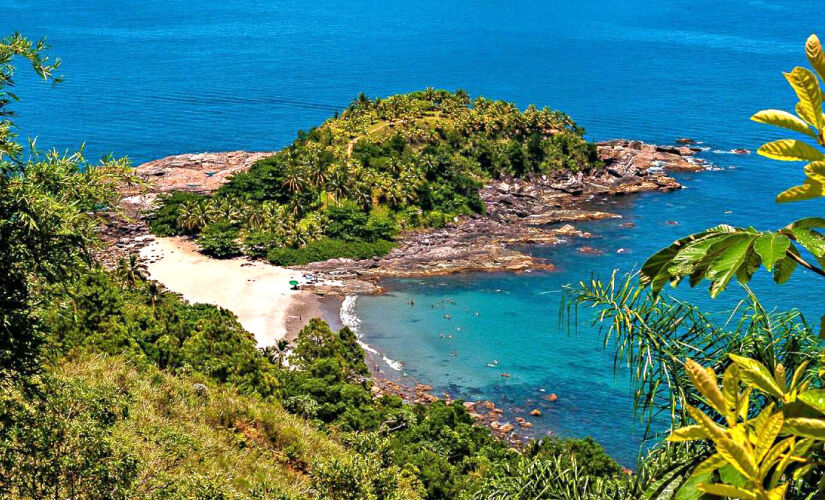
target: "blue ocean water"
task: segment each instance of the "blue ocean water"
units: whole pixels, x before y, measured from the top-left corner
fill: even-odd
[[[316,125],[361,92],[381,96],[433,86],[565,110],[587,129],[590,139],[626,137],[668,144],[678,137],[694,137],[715,151],[741,147],[754,150],[761,142],[780,137],[777,131],[747,121],[752,112],[766,107],[792,109],[793,97],[780,72],[803,62],[804,37],[822,27],[820,1],[676,1],[662,2],[530,1],[310,2],[101,1],[6,0],[1,3],[0,34],[17,30],[30,37],[47,36],[62,64],[63,84],[46,86],[23,71],[16,92],[23,100],[16,107],[23,136],[37,135],[39,147],[77,148],[82,142],[90,159],[112,152],[138,163],[174,153],[239,149],[273,150],[289,143],[296,130]],[[673,194],[647,194],[608,201],[605,208],[621,213],[624,219],[581,225],[600,236],[585,244],[605,250],[603,256],[582,255],[574,245],[532,249],[558,265],[552,273],[471,275],[390,282],[387,296],[359,298],[355,305],[365,340],[391,358],[404,362],[404,370],[420,381],[470,398],[486,397],[511,407],[546,409],[532,431],[572,436],[593,435],[626,464],[632,462],[640,445],[626,379],[590,328],[569,336],[556,322],[561,286],[595,275],[607,276],[614,267],[630,271],[649,254],[683,234],[723,222],[768,228],[814,212],[820,202],[781,206],[772,203],[776,192],[800,180],[799,165],[770,162],[760,157],[705,153],[722,170],[679,176],[688,189]],[[812,278],[802,273],[778,290],[762,278],[754,286],[769,307],[804,307],[815,313],[821,302]],[[710,302],[702,290],[679,293],[718,312],[731,307],[736,296]],[[542,403],[539,397],[552,391],[560,396],[556,404]],[[618,227],[628,220],[637,224],[632,230]]]

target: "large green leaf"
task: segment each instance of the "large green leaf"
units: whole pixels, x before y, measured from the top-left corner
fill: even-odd
[[[757,151],[760,155],[777,160],[788,161],[817,161],[825,159],[825,155],[814,147],[802,141],[791,139],[782,139],[764,144]]]
[[[761,258],[762,263],[768,271],[772,270],[774,264],[779,260],[785,257],[787,249],[790,245],[790,240],[787,236],[777,233],[771,232],[767,232],[755,240],[754,245],[754,250]]]
[[[825,389],[814,389],[803,392],[798,395],[798,399],[823,414],[825,414]]]
[[[802,227],[792,227],[791,232],[799,245],[800,245],[812,253],[815,257],[819,258],[825,256],[825,236],[813,230]]]
[[[797,220],[787,227],[794,228],[825,228],[825,218],[821,217],[808,217]]]
[[[783,284],[789,280],[797,266],[797,262],[790,257],[785,257],[775,263],[773,278],[776,283]]]
[[[759,111],[750,118],[756,122],[767,124],[783,128],[805,134],[815,139],[817,138],[817,134],[805,121],[794,115],[785,111],[772,109]]]
[[[738,234],[726,241],[728,247],[710,265],[706,277],[712,281],[710,292],[711,297],[715,297],[725,289],[730,280],[734,277],[741,266],[747,262],[749,256],[749,252],[752,252],[752,244],[758,236],[754,234]]]

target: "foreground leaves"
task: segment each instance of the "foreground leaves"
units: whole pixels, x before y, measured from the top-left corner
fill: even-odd
[[[790,382],[786,383],[784,366],[777,364],[772,371],[762,363],[746,357],[730,355],[731,361],[722,378],[722,388],[718,386],[717,375],[713,369],[703,367],[689,358],[685,365],[695,388],[724,421],[724,425],[711,415],[685,403],[685,407],[696,424],[674,429],[668,440],[674,442],[697,441],[710,441],[717,452],[693,471],[693,477],[703,479],[695,485],[697,491],[723,497],[759,500],[776,500],[784,498],[792,482],[803,480],[810,473],[812,456],[810,452],[815,442],[825,440],[825,416],[822,389],[806,390],[812,380],[805,374],[806,365],[801,365],[795,372]],[[761,407],[750,395],[753,390],[760,392],[770,403]],[[720,480],[711,482],[713,471]],[[807,416],[795,416],[801,413]]]

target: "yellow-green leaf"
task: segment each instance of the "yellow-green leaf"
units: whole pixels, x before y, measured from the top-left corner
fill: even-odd
[[[813,115],[815,125],[817,129],[822,129],[822,95],[817,78],[810,70],[802,67],[796,67],[789,73],[785,73],[784,75],[794,90],[800,102],[806,108],[810,110]]]
[[[787,249],[790,245],[790,240],[787,236],[777,233],[767,232],[754,241],[754,250],[762,258],[762,263],[768,271],[772,270],[774,264],[779,260],[785,257]]]
[[[817,138],[817,134],[805,121],[794,115],[785,111],[772,109],[759,111],[750,118],[756,122],[767,124],[783,128],[805,134],[815,139]]]
[[[790,387],[791,390],[796,389],[802,380],[808,365],[810,361],[804,361],[795,370],[791,380]],[[825,318],[825,316],[822,317]]]
[[[825,196],[825,184],[816,181],[808,176],[803,184],[792,187],[782,192],[775,198],[778,203],[801,201],[807,200],[819,197]]]
[[[746,489],[734,486],[722,484],[702,484],[698,486],[699,490],[709,494],[724,497],[743,499],[756,499],[757,497],[756,493]]]
[[[817,72],[822,79],[825,80],[825,58],[820,41],[816,35],[812,34],[808,38],[806,42],[805,49],[806,55],[811,65]]]
[[[825,159],[825,155],[807,143],[793,139],[783,139],[763,144],[757,151],[760,155],[777,160],[788,161],[817,161]]]
[[[723,416],[727,416],[727,407],[724,397],[719,389],[716,374],[711,370],[709,371],[691,359],[687,359],[685,367],[692,380],[694,385],[701,395],[703,395],[710,405]]]
[[[815,117],[816,115],[813,111],[806,107],[804,103],[800,102],[795,105],[795,111],[799,117],[801,117],[804,121],[815,127],[817,122]]]
[[[732,363],[728,367],[723,374],[722,391],[727,407],[736,409],[738,399],[739,383],[739,370],[737,365]]]
[[[781,412],[777,412],[768,419],[766,423],[762,428],[757,437],[757,443],[755,449],[756,461],[760,462],[762,459],[773,446],[776,439],[782,429],[784,418]]]
[[[759,469],[759,475],[760,481],[764,479],[776,463],[781,459],[783,454],[791,447],[795,440],[795,437],[789,437],[775,444],[766,454],[762,459]]]
[[[730,359],[740,367],[740,375],[744,383],[752,386],[768,394],[784,399],[784,393],[775,380],[768,369],[758,361],[745,357],[729,354]]]
[[[825,420],[821,419],[797,417],[785,419],[782,429],[782,433],[796,435],[794,436],[806,437],[818,440],[825,440]]]
[[[667,440],[673,442],[691,441],[709,439],[710,437],[706,430],[701,425],[690,425],[673,430]]]
[[[757,473],[757,468],[750,450],[743,445],[734,441],[728,434],[728,432],[717,424],[709,417],[694,407],[687,406],[687,409],[693,419],[707,431],[710,437],[716,446],[716,451],[720,455],[731,465],[744,476],[750,479],[756,478]]]
[[[784,483],[769,491],[767,496],[768,500],[780,500],[785,498],[786,488],[787,490],[788,484]]]
[[[816,162],[812,162],[805,166],[803,170],[807,177],[817,182],[821,183],[825,183],[825,161],[818,161]]]
[[[812,389],[799,394],[798,399],[807,405],[815,409],[821,413],[825,414],[825,389]]]

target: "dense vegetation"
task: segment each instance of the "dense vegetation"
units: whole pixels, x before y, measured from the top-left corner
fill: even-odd
[[[301,331],[287,359],[287,343],[260,350],[230,312],[210,306],[189,304],[147,279],[134,257],[108,271],[92,259],[100,212],[114,208],[118,186],[136,181],[123,161],[107,160],[96,166],[75,155],[33,152],[26,158],[11,132],[13,57],[28,59],[42,78],[51,79],[55,66],[42,56],[42,47],[15,35],[0,41],[0,271],[4,278],[0,292],[0,495],[4,498],[320,498],[365,499],[466,498],[485,499],[698,499],[712,496],[763,500],[823,498],[825,487],[825,371],[822,341],[798,312],[768,313],[751,293],[732,320],[720,322],[695,307],[661,294],[661,285],[688,275],[694,283],[707,276],[716,294],[735,277],[746,283],[761,263],[768,267],[790,259],[800,264],[802,248],[819,260],[815,226],[742,236],[693,246],[707,235],[679,242],[646,263],[640,285],[635,279],[585,282],[570,290],[571,307],[595,307],[607,346],[615,347],[618,364],[631,366],[637,406],[649,424],[650,446],[632,474],[626,473],[591,440],[543,439],[514,451],[474,422],[460,402],[410,405],[393,396],[374,396],[363,353],[352,330],[334,331],[317,318]],[[323,255],[339,247],[365,253],[364,242],[386,245],[399,224],[425,224],[435,213],[454,214],[473,207],[471,190],[460,191],[457,177],[427,179],[430,194],[449,184],[455,212],[440,204],[393,205],[386,197],[343,195],[319,186],[286,192],[283,176],[291,154],[304,158],[336,124],[359,123],[342,152],[355,163],[379,157],[361,152],[363,147],[384,150],[401,132],[444,133],[443,142],[458,145],[440,169],[477,160],[482,175],[539,173],[557,166],[553,153],[584,169],[580,154],[590,149],[572,126],[536,138],[545,155],[514,168],[515,149],[493,169],[468,152],[471,144],[445,131],[502,144],[530,145],[509,135],[529,116],[565,121],[557,114],[535,110],[519,113],[507,104],[478,101],[470,108],[462,94],[431,92],[379,101],[359,100],[340,118],[300,137],[295,145],[237,178],[213,198],[175,192],[155,215],[155,229],[197,234],[205,251],[224,257],[255,247],[258,257],[301,247]],[[802,102],[796,109],[808,130],[821,121],[821,93],[800,68],[788,76]],[[279,239],[323,225],[326,234],[312,246]],[[253,231],[241,203],[278,213]],[[410,113],[416,118],[375,129],[379,109]],[[411,142],[388,159],[428,157],[431,144]],[[813,65],[823,77],[825,58],[814,36],[806,48]],[[763,111],[762,120],[805,133],[794,119]],[[457,126],[466,122],[487,124],[481,136]],[[572,149],[552,149],[566,135],[578,137]],[[306,174],[320,164],[335,166],[334,147],[328,163],[298,163]],[[668,440],[655,431],[663,420],[672,422]],[[814,153],[805,175],[816,181]],[[182,216],[190,209],[200,214],[196,220]],[[794,143],[784,155],[805,149]],[[413,102],[431,103],[416,112]],[[493,109],[510,110],[502,115],[488,114]],[[432,125],[450,119],[447,128]],[[371,129],[376,137],[357,135]]]
[[[485,210],[477,192],[484,180],[492,177],[547,175],[599,168],[595,146],[582,138],[583,130],[561,112],[529,107],[523,112],[510,103],[479,98],[472,101],[466,93],[430,90],[372,100],[362,95],[340,114],[308,132],[300,132],[293,144],[272,156],[258,161],[249,171],[236,175],[212,197],[180,192],[165,195],[150,224],[155,233],[163,235],[185,234],[195,236],[203,252],[219,258],[243,254],[267,259],[279,265],[300,264],[337,257],[364,258],[389,252],[391,240],[401,228],[439,227],[459,215],[479,213]]]

